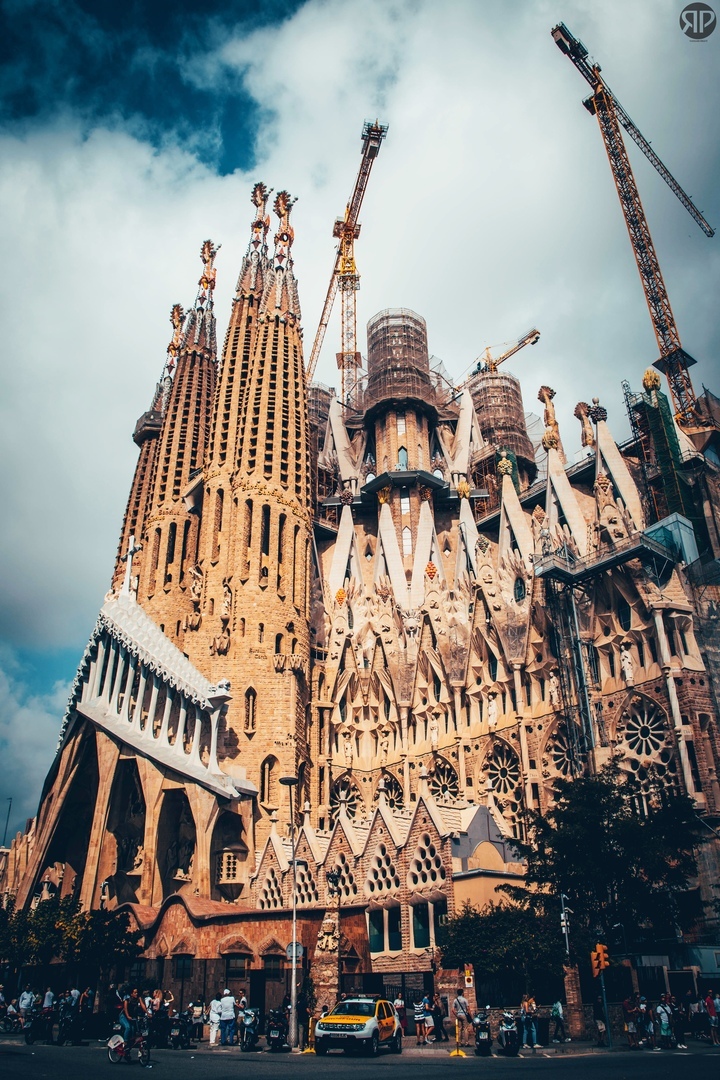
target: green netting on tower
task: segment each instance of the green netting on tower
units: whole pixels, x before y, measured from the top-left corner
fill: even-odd
[[[512,479],[516,492],[520,495],[520,484],[516,454],[506,446],[500,446],[496,455],[496,466],[504,456],[512,463]]]

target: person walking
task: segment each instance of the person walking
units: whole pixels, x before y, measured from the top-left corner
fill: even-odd
[[[434,1042],[450,1041],[444,1026],[444,1010],[440,996],[436,993],[433,998],[432,1008],[432,1012],[434,1023],[435,1037]]]
[[[523,1048],[539,1048],[540,1044],[537,1041],[537,1035],[535,1022],[536,1004],[534,998],[530,995],[524,994],[521,1003],[520,1014],[523,1031]]]
[[[425,1021],[425,1009],[422,1001],[413,1004],[414,1014],[414,1018],[416,1033],[416,1045],[419,1046],[427,1045]]]
[[[688,1049],[684,1043],[685,1029],[685,1015],[681,1003],[677,1001],[675,996],[671,994],[669,1001],[672,1012],[672,1023],[675,1042],[678,1049]]]
[[[671,1003],[669,994],[663,993],[655,1011],[658,1025],[661,1044],[662,1049],[672,1049],[673,1045],[673,1016]]]
[[[639,1049],[637,1026],[637,1021],[639,1010],[639,995],[635,994],[625,999],[622,1004],[623,1016],[624,1024],[629,1048],[634,1051]]]
[[[720,1045],[720,1040],[718,1026],[718,1010],[713,990],[709,990],[704,1000],[705,1011],[708,1016],[711,1040],[711,1043],[714,1047]]]
[[[646,1045],[650,1049],[655,1049],[655,1031],[654,1016],[652,1006],[647,1000],[646,996],[641,996],[638,1002],[636,1023],[638,1046]]]
[[[602,996],[598,995],[593,1006],[593,1017],[596,1028],[597,1036],[597,1047],[604,1047],[606,1044],[606,1027],[604,1006]]]
[[[459,1045],[468,1045],[469,1032],[472,1026],[469,1011],[469,1003],[464,995],[463,988],[459,987],[455,998],[452,1007],[453,1014],[458,1025],[458,1041]]]
[[[208,1016],[209,1018],[209,1047],[212,1048],[217,1045],[217,1040],[220,1029],[221,1017],[221,1001],[219,992],[216,991],[210,1003]]]
[[[403,1037],[406,1035],[407,1029],[407,1014],[404,1000],[400,991],[393,1003],[393,1005],[398,1015],[402,1029]]]
[[[235,1003],[230,991],[226,988],[221,999],[220,1020],[221,1042],[221,1046],[232,1045],[234,1037],[234,1033],[236,1018]]]
[[[35,1000],[35,996],[28,983],[20,995],[18,1003],[19,1012],[23,1028],[25,1025],[26,1019],[31,1011]]]
[[[566,1032],[564,1018],[562,1001],[558,998],[551,1008],[551,1018],[555,1023],[555,1028],[552,1041],[556,1043],[571,1041]]]

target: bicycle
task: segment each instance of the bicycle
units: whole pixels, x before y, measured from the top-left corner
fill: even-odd
[[[150,1050],[149,1027],[148,1023],[144,1021],[128,1045],[120,1032],[113,1035],[107,1042],[109,1062],[116,1064],[126,1060],[130,1063],[136,1060],[144,1068],[152,1067],[150,1063]]]

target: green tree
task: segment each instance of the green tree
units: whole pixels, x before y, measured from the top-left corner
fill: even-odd
[[[490,903],[478,910],[467,903],[460,913],[449,920],[443,930],[442,956],[444,967],[462,967],[465,962],[472,963],[478,980],[488,977],[514,980],[520,975],[527,991],[531,990],[541,978],[563,975],[564,941],[559,933],[559,925],[550,921],[550,917],[526,905],[511,904],[506,901],[496,905]]]
[[[514,844],[528,866],[522,886],[500,886],[507,895],[538,913],[559,920],[561,892],[567,895],[571,909],[572,939],[576,950],[586,953],[601,932],[606,938],[617,924],[622,924],[629,945],[652,940],[675,939],[679,917],[677,901],[697,871],[696,850],[702,840],[701,827],[689,798],[663,791],[647,801],[633,781],[613,763],[594,776],[558,780],[555,786],[555,803],[546,815],[530,814],[528,842]]]

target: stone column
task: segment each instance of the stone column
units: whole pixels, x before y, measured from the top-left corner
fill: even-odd
[[[694,799],[696,795],[687,749],[682,728],[682,722],[675,684],[671,669],[671,655],[661,611],[655,610],[653,613],[657,637],[660,647],[662,669],[664,674],[678,748],[686,791],[690,797]]]
[[[564,1011],[568,1029],[573,1039],[583,1039],[585,1032],[585,1026],[579,972],[577,966],[565,965],[564,969],[564,982],[566,1002],[566,1007]]]
[[[526,805],[528,809],[532,809],[532,788],[529,776],[530,771],[527,738],[523,716],[520,709],[522,698],[522,684],[520,672],[521,664],[513,664],[514,685],[516,706],[516,719],[518,723],[519,737]]]
[[[96,894],[98,885],[97,880],[101,849],[106,828],[113,782],[121,747],[99,728],[95,731],[98,762],[99,781],[93,816],[85,866],[80,892],[80,905],[85,911],[95,907],[99,898]]]

